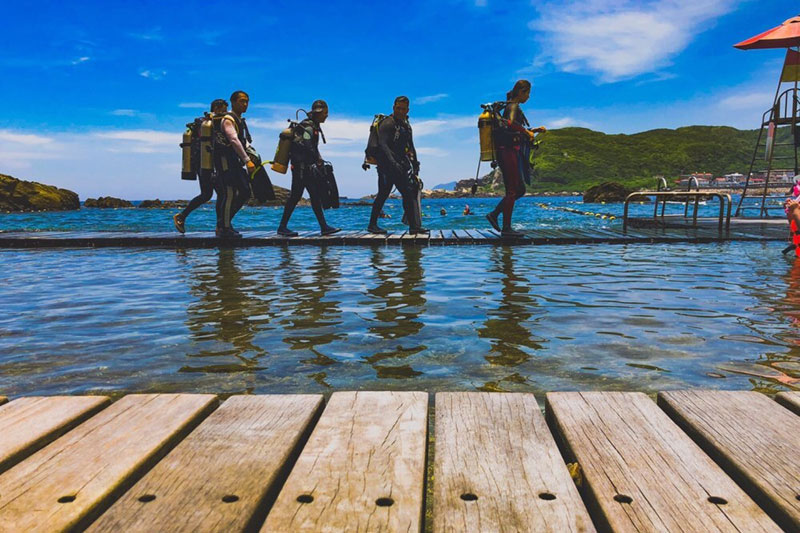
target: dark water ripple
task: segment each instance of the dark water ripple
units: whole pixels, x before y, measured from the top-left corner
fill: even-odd
[[[175,251],[135,249],[0,251],[2,315],[0,319],[0,395],[145,391],[298,392],[349,389],[504,390],[621,389],[651,391],[684,387],[745,388],[772,391],[800,386],[800,268],[781,258],[775,245],[746,243],[731,245],[489,247],[304,247]]]

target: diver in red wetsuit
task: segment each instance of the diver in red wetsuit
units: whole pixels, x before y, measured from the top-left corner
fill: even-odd
[[[505,195],[493,211],[486,216],[492,227],[501,232],[504,237],[523,237],[522,233],[513,230],[511,224],[512,213],[516,200],[525,195],[525,183],[530,183],[530,171],[529,158],[533,143],[534,134],[546,132],[545,126],[530,129],[529,124],[520,106],[530,98],[531,84],[528,80],[518,80],[507,96],[507,104],[503,115],[504,129],[496,132],[494,141],[496,148],[498,163],[502,172],[505,190]],[[503,217],[502,230],[498,224],[498,217],[502,211]]]

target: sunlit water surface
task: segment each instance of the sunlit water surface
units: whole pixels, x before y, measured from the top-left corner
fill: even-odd
[[[780,255],[781,243],[735,243],[708,245],[337,247],[300,246],[239,249],[194,249],[0,250],[0,302],[0,393],[6,395],[102,392],[203,391],[227,393],[324,392],[339,389],[374,389],[539,391],[585,389],[653,391],[686,387],[782,390],[799,385],[798,318],[800,314],[800,269]]]

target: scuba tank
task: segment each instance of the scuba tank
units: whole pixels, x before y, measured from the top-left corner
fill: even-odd
[[[374,117],[370,127],[367,145],[365,149],[365,158],[362,167],[366,171],[369,167],[369,165],[377,165],[376,155],[379,150],[378,129],[381,123],[386,117],[386,115],[380,114],[376,114]]]
[[[489,109],[485,108],[478,119],[478,122],[480,149],[480,161],[494,161],[496,158],[494,146],[493,133],[494,118]]]
[[[181,180],[196,180],[196,169],[193,169],[192,160],[192,143],[194,134],[193,133],[193,123],[189,123],[185,132],[184,132],[180,146],[182,150],[182,157]]]
[[[210,176],[213,171],[213,147],[212,143],[213,127],[213,122],[210,115],[206,114],[205,118],[200,125],[200,167],[199,172],[204,177]]]
[[[287,173],[290,157],[290,151],[296,125],[294,122],[289,121],[290,125],[279,134],[279,140],[271,166],[272,170],[281,174]]]

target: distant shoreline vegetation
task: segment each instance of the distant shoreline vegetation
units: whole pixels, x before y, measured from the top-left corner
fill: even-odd
[[[732,173],[747,174],[759,130],[741,130],[725,126],[690,126],[674,129],[657,129],[634,134],[608,134],[584,128],[571,127],[551,130],[541,136],[542,145],[535,155],[535,173],[528,193],[582,192],[595,185],[608,181],[615,181],[630,188],[651,189],[656,186],[655,177],[663,175],[672,186],[681,175],[704,172],[719,176]],[[485,192],[492,192],[503,185],[494,180],[494,186],[484,180],[478,190]],[[487,163],[480,168],[483,176],[491,170]],[[778,142],[788,142],[788,134],[786,139],[780,138]],[[461,180],[460,187],[468,180]]]

